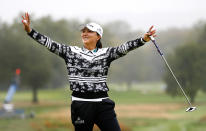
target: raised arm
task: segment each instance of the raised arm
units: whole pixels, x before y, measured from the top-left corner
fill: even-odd
[[[125,55],[130,51],[135,49],[143,45],[147,42],[150,41],[150,37],[149,36],[153,35],[151,36],[156,37],[156,30],[153,30],[153,26],[150,27],[148,32],[143,35],[145,36],[134,40],[129,41],[119,46],[115,47],[113,47],[109,48],[109,49],[110,58],[112,61],[121,57]]]
[[[34,39],[36,41],[42,45],[46,47],[52,52],[64,58],[66,55],[66,51],[67,53],[70,49],[70,47],[63,44],[61,44],[52,40],[48,37],[39,33],[30,27],[30,21],[29,14],[27,13],[24,14],[26,15],[21,17],[23,18],[22,22],[24,26],[24,28],[28,35]]]

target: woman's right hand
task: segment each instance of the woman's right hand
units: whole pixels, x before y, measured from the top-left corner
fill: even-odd
[[[28,12],[24,14],[26,15],[21,17],[23,18],[22,22],[24,26],[24,30],[28,33],[32,32],[31,31],[30,24],[30,20]]]

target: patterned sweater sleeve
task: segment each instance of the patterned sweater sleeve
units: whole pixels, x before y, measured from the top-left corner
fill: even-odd
[[[109,51],[109,56],[111,57],[109,57],[111,61],[112,61],[126,55],[129,51],[133,50],[145,44],[144,40],[142,39],[144,38],[140,38],[130,41],[127,42],[119,46],[115,47],[110,47],[108,51]]]
[[[28,33],[29,36],[42,45],[46,47],[52,52],[60,56],[61,57],[65,58],[66,54],[67,51],[70,50],[70,47],[63,44],[61,44],[57,42],[52,40],[48,37],[39,33],[33,29],[32,30],[30,33]]]

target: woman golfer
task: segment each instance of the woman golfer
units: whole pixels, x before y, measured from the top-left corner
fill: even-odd
[[[70,46],[58,43],[52,40],[48,37],[39,33],[33,29],[30,28],[30,21],[29,14],[25,13],[22,21],[24,28],[28,35],[42,45],[48,48],[48,50],[58,55],[64,59],[67,67],[69,79],[70,87],[72,91],[71,118],[76,131],[92,131],[94,123],[103,131],[119,131],[121,130],[117,120],[116,115],[114,110],[115,104],[109,97],[107,93],[109,90],[106,82],[107,78],[108,70],[110,66],[111,62],[125,55],[130,51],[135,49],[141,46],[146,42],[150,41],[150,35],[155,36],[155,31],[152,26],[147,33],[144,34],[143,38],[139,38],[134,40],[129,41],[121,45],[116,47],[102,48],[101,39],[103,35],[103,30],[101,26],[95,23],[89,23],[83,26],[81,30],[81,36],[83,44],[82,48],[75,46]]]

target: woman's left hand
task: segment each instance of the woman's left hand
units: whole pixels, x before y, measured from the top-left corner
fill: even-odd
[[[153,30],[153,27],[155,26],[152,26],[150,27],[148,32],[144,34],[143,40],[147,42],[151,40],[149,36],[151,36],[156,37],[156,33],[155,35],[156,31],[157,30]]]

